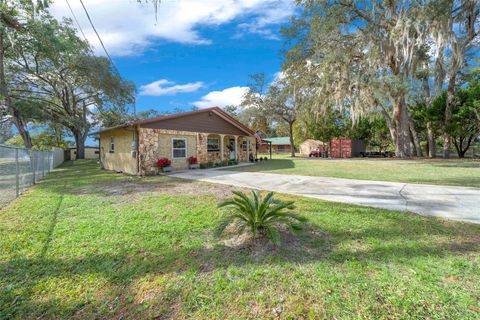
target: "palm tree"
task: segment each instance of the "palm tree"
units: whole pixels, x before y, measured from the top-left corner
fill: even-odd
[[[218,207],[226,209],[220,223],[214,232],[217,236],[221,235],[229,224],[235,223],[241,234],[247,228],[251,231],[254,237],[266,235],[273,243],[278,245],[280,242],[280,234],[278,228],[281,225],[285,225],[293,232],[300,230],[302,226],[301,225],[306,219],[288,210],[294,209],[294,201],[285,202],[274,200],[272,191],[262,198],[258,191],[252,191],[252,196],[250,197],[241,192],[233,191],[234,197],[218,204]]]

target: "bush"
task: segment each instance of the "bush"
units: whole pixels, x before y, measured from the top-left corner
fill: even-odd
[[[198,164],[198,160],[197,157],[193,156],[192,156],[188,158],[189,164],[193,165],[194,164]]]
[[[306,222],[305,218],[297,215],[289,210],[294,209],[294,201],[285,202],[274,200],[272,191],[262,198],[258,191],[252,191],[251,198],[241,192],[233,191],[234,197],[218,204],[218,208],[224,208],[225,212],[220,222],[214,233],[218,236],[222,234],[226,227],[233,223],[239,227],[238,233],[243,233],[246,228],[251,231],[254,237],[261,236],[265,236],[275,244],[280,244],[280,234],[278,228],[281,224],[289,227],[292,232],[302,229],[301,223]]]
[[[162,168],[166,167],[171,165],[171,160],[167,158],[162,158],[157,161],[157,167]]]

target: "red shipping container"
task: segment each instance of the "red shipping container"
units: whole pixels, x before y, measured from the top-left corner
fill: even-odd
[[[336,138],[331,140],[330,145],[330,156],[333,158],[349,158],[359,156],[361,151],[365,151],[364,142],[360,140],[357,140]]]

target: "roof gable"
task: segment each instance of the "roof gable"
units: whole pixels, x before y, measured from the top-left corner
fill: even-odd
[[[213,107],[211,108],[203,109],[169,115],[148,119],[132,121],[120,126],[105,129],[100,131],[102,132],[117,128],[137,125],[144,128],[158,128],[174,130],[211,133],[239,135],[253,135],[256,133],[218,107]]]

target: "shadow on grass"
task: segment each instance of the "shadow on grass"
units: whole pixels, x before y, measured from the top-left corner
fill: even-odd
[[[257,162],[255,165],[249,166],[240,167],[236,168],[228,169],[225,170],[238,171],[243,171],[252,172],[268,170],[270,171],[277,170],[281,170],[295,168],[295,163],[293,160],[287,159],[271,159],[273,160],[261,161],[263,162]]]
[[[224,272],[232,266],[260,269],[264,266],[301,265],[322,262],[332,265],[349,263],[353,261],[360,263],[390,263],[405,264],[422,257],[434,258],[475,253],[480,250],[479,228],[471,225],[467,234],[478,234],[469,238],[460,233],[466,229],[454,230],[436,220],[389,213],[378,215],[380,211],[336,204],[322,205],[321,209],[311,208],[305,213],[322,215],[330,210],[357,214],[357,219],[382,220],[382,224],[371,223],[361,227],[361,221],[354,220],[341,222],[339,227],[334,220],[327,223],[310,223],[296,238],[282,232],[282,246],[276,247],[266,243],[261,246],[227,245],[226,241],[216,241],[212,246],[207,244],[184,246],[176,244],[157,245],[145,252],[141,245],[128,250],[122,247],[113,250],[115,254],[99,253],[97,248],[92,248],[90,253],[85,255],[56,257],[54,252],[50,254],[49,250],[63,198],[61,197],[52,217],[45,241],[38,256],[14,258],[0,263],[0,278],[9,285],[0,287],[0,318],[89,318],[81,312],[92,314],[99,318],[118,318],[130,312],[143,303],[126,299],[128,295],[134,296],[132,285],[138,280],[149,276],[198,274],[204,276],[217,272]],[[98,164],[86,162],[82,164],[64,164],[62,173],[54,173],[37,187],[60,193],[97,192],[118,192],[104,189],[109,185],[119,186],[119,193],[125,188],[133,188],[133,192],[143,192],[141,187],[132,186],[152,183],[158,185],[161,177],[150,178],[127,177],[106,172],[98,171]],[[66,302],[53,295],[39,299],[38,293],[48,280],[70,281],[81,287],[84,278],[98,276],[107,283],[104,296],[96,296],[91,299],[72,299]],[[169,297],[162,301],[163,315],[173,308],[184,292],[179,278],[179,284],[171,287]],[[180,183],[190,184],[189,180],[180,180],[160,185],[165,190],[170,190]],[[448,242],[425,241],[436,236],[452,239]],[[307,207],[311,203],[302,199],[298,204]],[[192,237],[191,233],[185,232],[185,237]],[[93,169],[86,175],[86,169]],[[78,166],[86,166],[78,171]]]
[[[101,299],[94,299],[87,303],[65,304],[52,298],[39,301],[33,291],[42,281],[54,278],[63,279],[80,279],[85,276],[95,275],[106,281],[113,292],[107,293],[107,297],[112,300],[120,299],[121,309],[135,310],[139,301],[125,301],[126,296],[134,296],[131,286],[136,280],[151,276],[192,274],[207,275],[213,272],[224,271],[233,266],[254,266],[253,268],[289,264],[308,264],[322,261],[332,265],[349,263],[353,261],[360,263],[389,263],[406,264],[421,257],[435,258],[479,252],[479,238],[446,243],[440,243],[415,241],[415,233],[419,236],[442,234],[450,232],[439,224],[432,227],[430,220],[414,220],[400,224],[393,218],[386,228],[368,228],[361,230],[346,230],[326,232],[315,225],[310,224],[294,239],[282,232],[282,246],[276,247],[270,244],[261,244],[260,250],[249,245],[235,247],[220,241],[211,247],[199,246],[184,247],[178,246],[159,247],[149,252],[138,250],[134,252],[118,250],[117,254],[92,253],[85,256],[59,258],[49,257],[45,254],[52,237],[47,238],[39,258],[17,258],[0,264],[0,277],[11,286],[0,288],[0,313],[7,317],[44,316],[44,312],[54,312],[55,318],[63,314],[67,317],[73,316],[81,309],[97,310],[106,302]],[[161,302],[167,310],[171,310],[176,302],[174,298]],[[366,239],[381,240],[383,244],[369,245]],[[100,312],[111,315],[119,313],[111,308]],[[411,233],[411,242],[394,241],[398,238],[404,239]],[[182,289],[177,287],[172,296],[180,295]],[[345,243],[354,243],[354,247],[346,246]],[[423,234],[416,230],[424,230]]]

